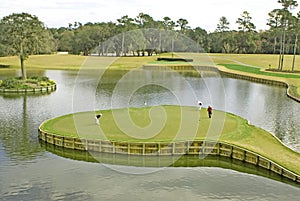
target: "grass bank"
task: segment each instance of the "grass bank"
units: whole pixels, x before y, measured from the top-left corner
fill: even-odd
[[[147,107],[143,108],[129,108],[130,119],[138,126],[132,130],[127,121],[127,109],[107,110],[101,112],[103,116],[100,120],[100,126],[96,125],[94,121],[95,114],[100,112],[87,112],[71,114],[55,118],[47,121],[41,125],[41,129],[47,132],[59,135],[71,137],[77,137],[91,139],[96,139],[133,142],[166,142],[188,140],[193,140],[214,139],[219,138],[219,142],[224,142],[243,147],[249,150],[257,153],[267,158],[300,175],[300,154],[293,151],[286,147],[271,134],[264,130],[248,124],[246,120],[235,115],[215,110],[212,119],[208,119],[205,108],[200,111],[195,107],[165,106],[151,108]],[[162,129],[157,131],[154,135],[149,134],[145,129],[151,126],[151,120],[157,122],[152,122],[155,125],[163,125]],[[161,112],[154,112],[163,108],[167,117],[165,122]],[[221,132],[217,134],[218,130],[213,130],[219,126],[222,126]],[[209,128],[214,132],[213,135],[209,134]],[[121,118],[115,122],[116,117]],[[191,131],[195,128],[195,132]]]
[[[300,79],[298,78],[300,69],[300,55],[296,55],[295,64],[295,68],[294,70],[298,73],[291,73],[269,72],[265,70],[276,70],[278,67],[279,55],[267,54],[208,54],[212,60],[216,65],[221,64],[226,67],[219,70],[252,76],[262,77],[262,78],[275,80],[285,82],[291,86],[291,92],[296,98],[300,99]],[[293,59],[293,55],[286,55],[284,60],[283,71],[287,72],[292,70],[291,69]]]
[[[269,69],[271,66],[271,69],[277,69],[278,65],[279,57],[279,55],[267,54],[208,54],[208,55],[212,60],[215,64],[239,64],[248,66],[257,67],[261,69]],[[285,58],[284,63],[283,70],[287,71],[291,69],[293,57],[292,55],[286,55]],[[296,71],[300,71],[300,55],[297,55],[296,58],[295,69]]]

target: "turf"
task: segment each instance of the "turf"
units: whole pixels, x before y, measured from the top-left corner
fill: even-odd
[[[100,111],[104,116],[100,119],[101,125],[100,127],[102,131],[100,132],[99,128],[94,122],[94,117],[97,112],[88,112],[72,114],[53,119],[43,124],[41,128],[46,131],[51,132],[55,134],[73,137],[78,137],[96,139],[105,139],[121,141],[140,141],[141,139],[144,141],[169,141],[174,139],[179,140],[196,139],[204,139],[208,131],[211,120],[208,117],[205,110],[198,111],[195,107],[164,106],[162,107],[151,107],[139,108],[121,109]],[[215,110],[214,115],[216,121],[220,119],[225,121],[227,126],[222,132],[226,133],[235,131],[237,128],[237,123],[235,118],[231,114],[227,114],[226,118],[223,116],[226,114]],[[151,126],[151,122],[154,125],[160,125],[161,129],[153,127],[150,130],[157,134],[148,138],[149,137],[143,135],[143,132],[147,126]],[[137,127],[127,132],[119,128],[120,123],[123,124],[130,129],[128,125],[133,122]],[[131,137],[130,133],[135,133],[135,137]],[[166,122],[164,119],[166,116]]]
[[[237,64],[250,66],[257,67],[263,69],[278,69],[279,55],[269,54],[208,54],[214,62],[215,64],[219,63],[228,64]],[[291,70],[293,55],[285,55],[283,70],[287,70],[285,71]],[[295,70],[299,71],[300,69],[300,55],[296,55]]]
[[[75,55],[67,55],[53,54],[51,55],[33,55],[28,58],[25,62],[25,67],[29,70],[40,69],[44,69],[51,70],[49,69],[60,70],[80,70],[81,68],[92,67],[90,66],[98,67],[102,65],[98,63],[99,58],[103,61],[108,63],[112,69],[130,69],[140,67],[144,64],[156,60],[156,56],[148,57],[92,57]],[[0,68],[0,73],[2,69],[3,70],[13,70],[20,69],[20,62],[17,56],[12,56],[8,57],[0,57],[0,65],[5,66],[5,68]],[[111,64],[110,61],[114,61]]]
[[[162,142],[181,141],[197,139],[200,140],[207,139],[220,141],[243,147],[247,149],[255,152],[272,160],[294,172],[300,175],[300,154],[293,151],[286,147],[271,134],[262,129],[249,125],[246,120],[235,115],[218,111],[214,111],[212,120],[208,118],[205,109],[199,110],[195,107],[168,106],[160,106],[140,108],[121,109],[100,111],[85,112],[66,115],[49,120],[41,125],[42,130],[55,134],[65,136],[89,139],[97,139],[117,141],[136,142]],[[100,112],[104,115],[100,120],[100,126],[96,125],[94,121],[94,116]],[[151,119],[158,128],[154,127],[150,129],[153,133],[148,133],[147,128],[151,127]],[[133,129],[130,125],[131,120],[137,127]],[[166,115],[166,121],[163,120]],[[161,113],[163,109],[165,112]]]
[[[283,73],[275,73],[263,71],[260,70],[262,69],[255,67],[251,67],[243,65],[237,64],[218,64],[224,66],[229,69],[239,71],[250,73],[261,75],[271,76],[275,77],[290,78],[300,78],[300,75],[291,74]]]

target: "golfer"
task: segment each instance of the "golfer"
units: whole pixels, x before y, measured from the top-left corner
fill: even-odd
[[[212,116],[212,110],[213,110],[211,106],[208,106],[207,110],[209,118],[213,117]]]
[[[102,116],[101,112],[100,114],[96,115],[95,118],[95,123],[98,125],[100,125],[99,120]]]
[[[201,110],[203,105],[204,104],[200,101],[198,101],[197,104],[199,108],[199,110]]]

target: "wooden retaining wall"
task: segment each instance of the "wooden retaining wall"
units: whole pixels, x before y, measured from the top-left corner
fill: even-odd
[[[218,68],[209,66],[201,66],[185,65],[155,65],[151,64],[153,65],[145,65],[144,64],[143,69],[148,70],[169,70],[167,69],[176,70],[182,70],[189,71],[193,70],[208,71],[219,72]]]
[[[144,64],[143,69],[148,70],[166,70],[170,69],[175,70],[194,70],[195,68],[191,65],[145,65]]]
[[[53,85],[37,88],[19,89],[1,89],[0,87],[0,94],[19,93],[17,94],[28,93],[43,93],[52,92],[56,90],[57,88],[56,84]]]
[[[253,82],[259,83],[276,86],[284,87],[288,90],[286,90],[286,95],[290,98],[298,102],[300,102],[300,99],[294,96],[290,93],[290,88],[289,84],[286,83],[281,81],[271,80],[262,78],[258,78],[251,76],[242,75],[234,73],[224,72],[225,71],[220,71],[221,75],[237,79],[241,79],[246,80]]]
[[[261,167],[291,180],[297,183],[300,183],[300,176],[295,173],[288,170],[276,163],[258,154],[243,148],[233,145],[227,143],[198,140],[191,141],[165,142],[122,142],[103,140],[92,140],[69,137],[65,137],[45,132],[39,128],[39,138],[45,142],[57,146],[76,150],[93,151],[105,153],[118,154],[138,155],[143,156],[161,156],[184,155],[199,155],[199,157],[209,155],[222,156],[235,159]]]
[[[264,84],[276,86],[285,87],[287,88],[288,86],[289,85],[284,82],[273,80],[266,79],[262,78],[259,78],[252,76],[243,75],[232,73],[221,71],[220,70],[221,75],[228,77],[239,79],[241,79],[253,82]]]
[[[176,70],[195,70],[217,72],[221,74],[219,75],[237,79],[241,79],[253,82],[270,85],[283,87],[287,88],[286,93],[287,96],[292,99],[300,103],[300,99],[294,96],[290,93],[290,86],[286,83],[285,82],[268,79],[262,78],[258,78],[253,76],[243,75],[236,73],[228,72],[219,70],[217,67],[207,66],[202,66],[182,65],[167,66],[155,65],[146,65],[145,64],[144,69],[150,69],[165,70],[169,68],[169,69]]]

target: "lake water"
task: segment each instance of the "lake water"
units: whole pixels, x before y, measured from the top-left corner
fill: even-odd
[[[178,74],[173,75],[167,72],[155,73],[135,72],[126,77],[124,72],[109,79],[103,78],[100,82],[98,77],[88,73],[77,78],[77,72],[71,71],[41,71],[36,73],[48,76],[57,81],[58,86],[57,91],[46,95],[38,95],[16,96],[8,95],[0,96],[0,182],[0,200],[159,200],[294,200],[298,200],[300,195],[300,188],[295,186],[268,178],[255,175],[251,168],[238,165],[231,161],[225,161],[223,165],[206,165],[194,158],[195,163],[185,165],[177,167],[137,167],[134,163],[129,166],[123,165],[116,160],[105,160],[100,163],[86,161],[75,153],[51,149],[39,142],[37,128],[44,120],[73,112],[97,109],[106,109],[120,107],[143,107],[145,103],[149,106],[163,104],[172,104],[191,105],[195,104],[197,99],[201,100],[205,107],[210,104],[217,109],[221,109],[241,116],[249,120],[251,124],[258,126],[274,134],[288,146],[296,151],[300,152],[300,120],[297,115],[300,111],[300,104],[293,101],[286,97],[284,88],[281,88],[227,78],[221,79],[223,87],[220,88],[220,80],[213,77],[208,77],[201,79],[197,76]],[[12,74],[1,74],[1,79]],[[121,158],[123,162],[132,160],[127,158]],[[127,78],[116,83],[120,77]],[[219,98],[215,94],[222,94]]]

